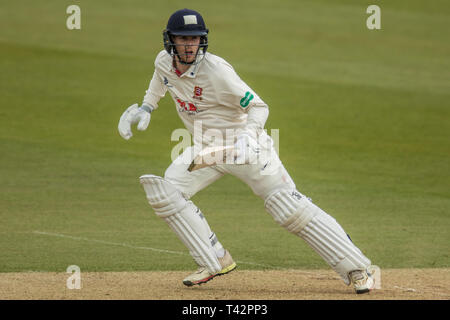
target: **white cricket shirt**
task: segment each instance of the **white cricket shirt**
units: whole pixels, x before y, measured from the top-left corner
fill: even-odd
[[[145,95],[143,103],[151,106],[156,110],[159,101],[168,91],[174,101],[178,114],[189,132],[194,138],[194,143],[202,142],[204,146],[212,143],[211,135],[216,136],[220,132],[227,144],[234,143],[234,136],[232,132],[236,133],[236,129],[244,129],[247,123],[248,110],[255,106],[267,106],[260,98],[236,73],[230,64],[223,59],[213,54],[207,52],[203,58],[197,65],[192,65],[185,73],[181,74],[173,67],[173,59],[164,49],[158,55],[155,61],[155,70],[148,89]],[[199,136],[200,128],[202,137]],[[194,124],[196,127],[194,133]]]

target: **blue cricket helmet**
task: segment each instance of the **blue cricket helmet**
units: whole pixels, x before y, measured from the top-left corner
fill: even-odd
[[[177,54],[176,51],[175,45],[171,37],[174,36],[200,36],[200,48],[205,54],[208,46],[208,40],[207,36],[209,31],[206,27],[205,23],[201,14],[196,11],[185,8],[177,11],[172,14],[169,19],[166,28],[163,32],[164,49],[171,55]]]

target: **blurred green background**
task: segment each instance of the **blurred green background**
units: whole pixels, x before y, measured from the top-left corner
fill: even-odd
[[[154,59],[162,47],[162,31],[173,12],[186,6],[201,12],[210,31],[209,51],[229,61],[238,73],[271,107],[266,129],[280,129],[280,157],[299,189],[338,221],[372,262],[382,268],[450,267],[450,27],[450,2],[441,0],[421,1],[292,0],[198,1],[39,0],[0,2],[0,271],[65,271],[68,265],[76,264],[84,271],[157,270],[190,270],[196,268],[185,248],[164,222],[153,214],[137,178],[146,173],[162,175],[170,163],[170,151],[179,142],[170,140],[171,131],[182,126],[170,97],[162,99],[147,131],[137,133],[127,142],[117,133],[117,122],[127,106],[142,100],[153,72]],[[301,240],[278,226],[246,185],[232,176],[226,176],[195,196],[193,200],[205,214],[211,226],[242,269],[287,268],[327,268],[326,263]],[[66,8],[73,3],[81,7],[81,30],[68,30]],[[366,9],[372,3],[381,7],[381,30],[368,30]]]

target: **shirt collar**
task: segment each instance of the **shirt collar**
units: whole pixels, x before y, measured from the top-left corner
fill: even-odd
[[[197,56],[195,64],[192,64],[186,72],[182,74],[178,69],[176,69],[174,61],[172,63],[172,71],[179,77],[184,77],[195,78],[197,74],[198,70],[198,68],[204,57]]]

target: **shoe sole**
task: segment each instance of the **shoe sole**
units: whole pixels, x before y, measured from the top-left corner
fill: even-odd
[[[375,287],[376,280],[373,277],[372,280],[373,278],[373,282],[371,286],[370,287],[370,288],[361,289],[359,290],[355,290],[357,294],[362,294],[371,292]],[[371,276],[372,278],[373,274],[376,272],[371,272],[370,276]]]
[[[371,289],[365,289],[361,290],[356,290],[357,295],[358,294],[362,294],[367,293],[371,291]]]
[[[226,274],[236,269],[237,266],[236,263],[234,263],[229,266],[221,270],[221,271],[214,275],[212,275],[208,277],[194,282],[192,281],[187,280],[183,281],[183,284],[189,287],[196,285],[200,285],[209,281],[218,276],[221,276]]]

